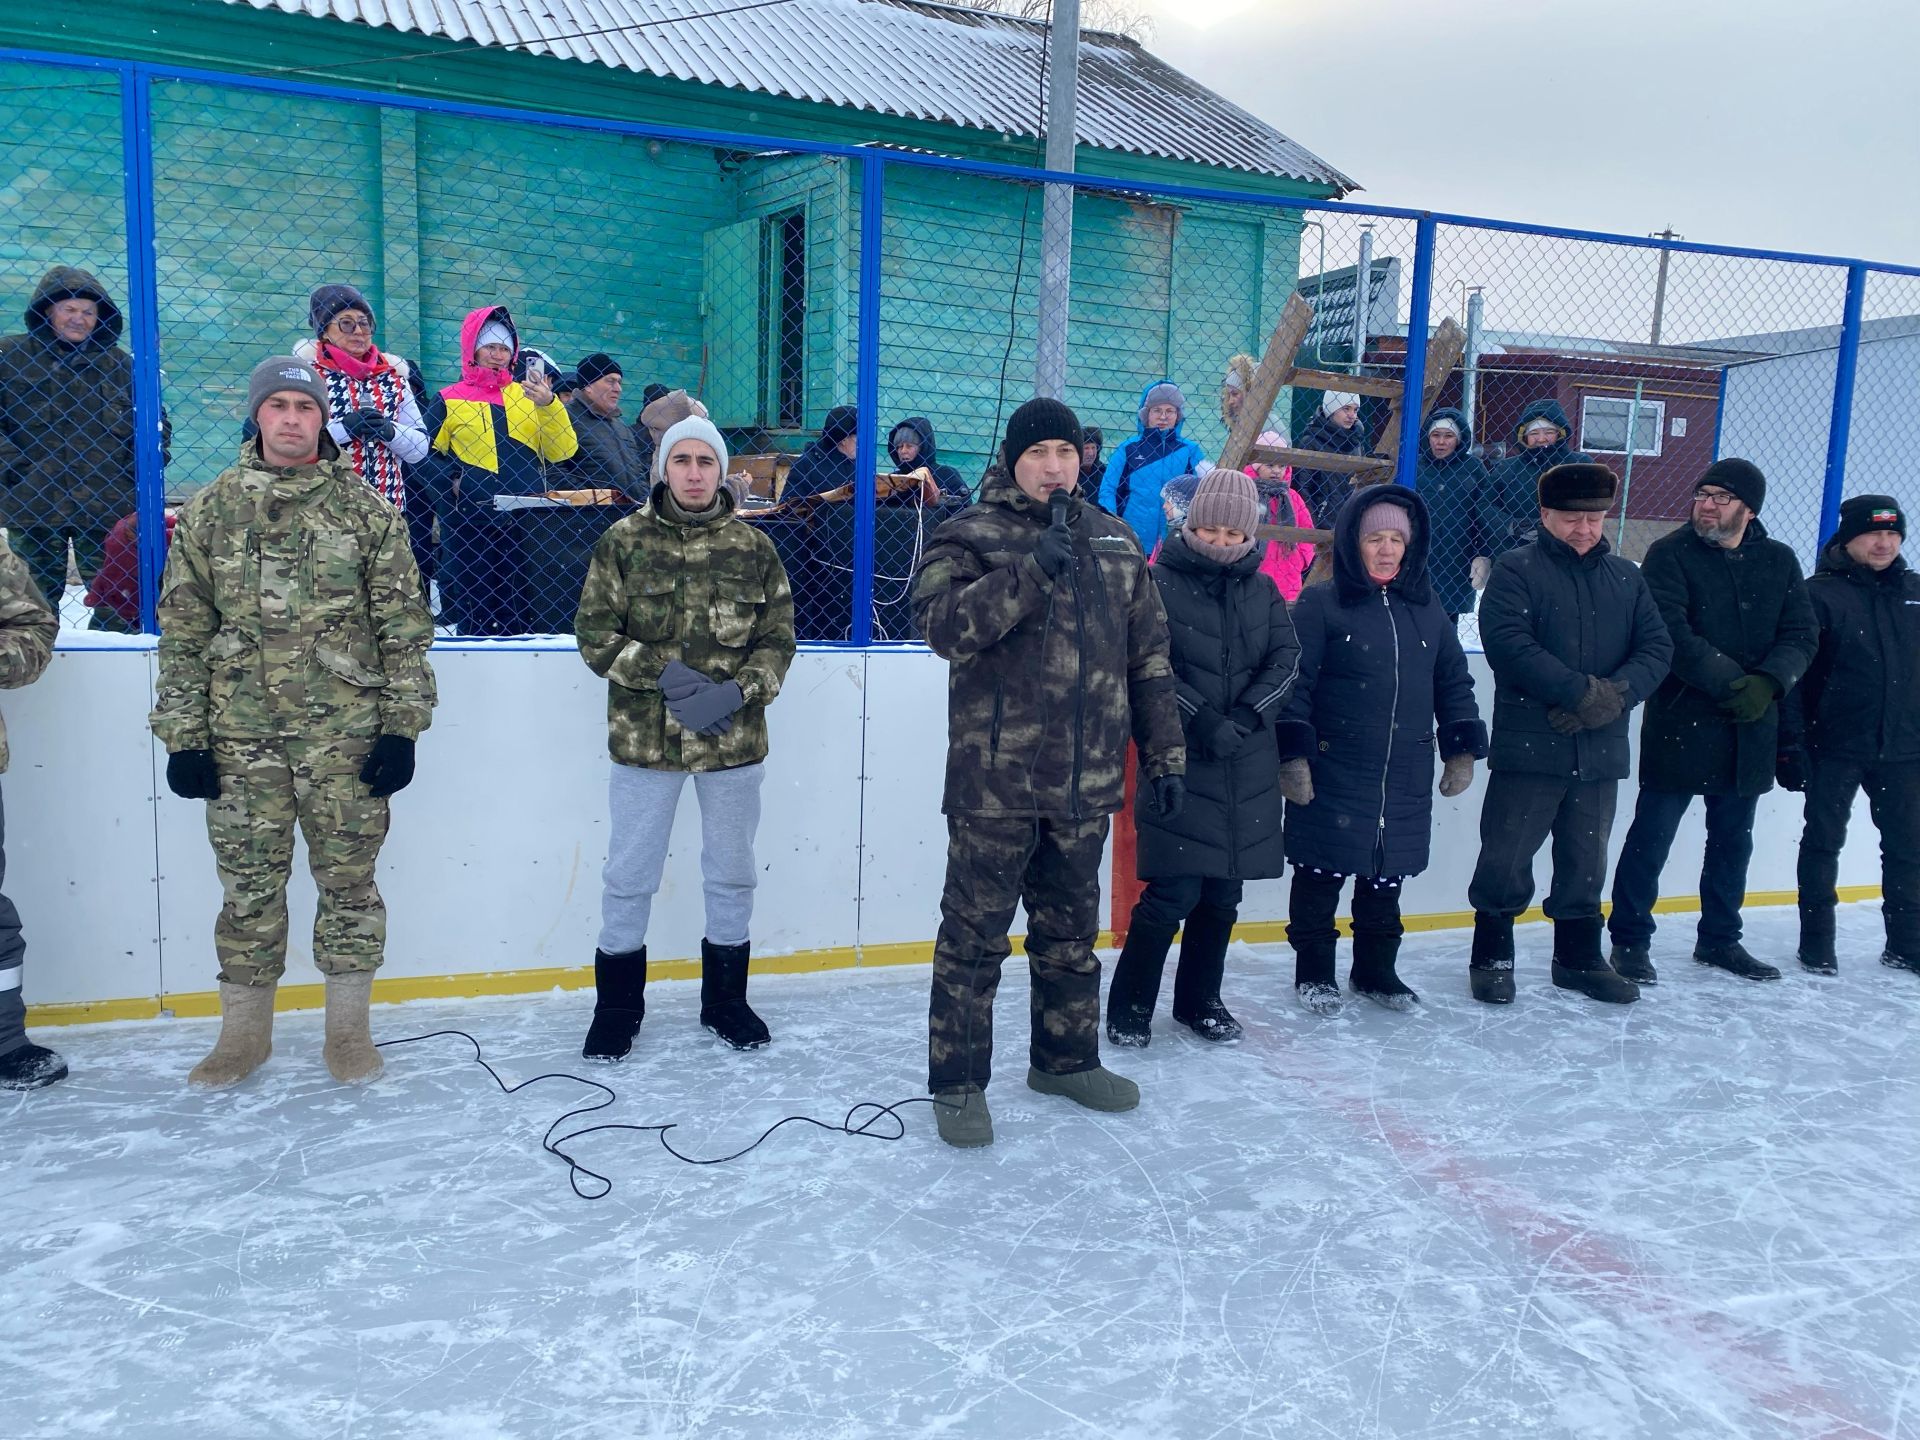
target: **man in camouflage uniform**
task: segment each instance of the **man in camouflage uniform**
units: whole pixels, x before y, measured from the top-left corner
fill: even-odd
[[[24,563],[0,537],[0,689],[21,688],[40,678],[50,661],[59,624]],[[25,1030],[25,1009],[21,981],[25,947],[18,912],[10,899],[0,892],[0,1090],[32,1090],[56,1083],[68,1074],[66,1065],[57,1053],[29,1042]],[[9,754],[4,719],[0,717],[0,774],[8,768]],[[0,808],[0,885],[5,877],[4,810]]]
[[[610,849],[603,876],[602,931],[595,957],[596,1005],[582,1057],[616,1062],[627,1055],[643,1017],[647,934],[652,899],[661,883],[675,808],[691,773],[701,814],[706,929],[702,942],[702,1024],[737,1050],[767,1045],[769,1030],[746,1002],[760,789],[769,742],[764,709],[777,695],[795,651],[794,608],[788,578],[769,539],[734,516],[735,494],[723,484],[728,456],[723,437],[706,419],[690,415],[664,431],[652,461],[653,489],[647,508],[609,528],[595,548],[575,619],[581,658],[608,682]]]
[[[218,1043],[188,1079],[217,1088],[242,1081],[270,1055],[274,993],[284,968],[289,923],[285,897],[296,820],[306,838],[319,899],[312,953],[326,981],[326,1064],[341,1083],[370,1082],[383,1068],[367,1020],[374,972],[381,962],[387,921],[373,872],[389,823],[388,797],[412,780],[415,738],[428,725],[437,694],[426,655],[433,635],[402,515],[361,480],[325,432],[328,393],[315,370],[294,357],[274,357],[255,367],[249,386],[249,413],[259,429],[238,460],[181,511],[161,589],[158,696],[149,724],[169,752],[167,783],[182,798],[207,800],[207,826],[226,897],[215,928],[223,1022]]]
[[[1055,400],[1035,399],[1016,412],[979,504],[942,524],[930,541],[912,591],[914,617],[932,649],[950,662],[949,749],[943,809],[949,820],[949,851],[932,986],[929,1083],[941,1136],[955,1145],[985,1145],[993,1138],[983,1092],[989,1080],[993,1002],[1017,904],[1026,903],[1033,993],[1029,1087],[1104,1111],[1137,1106],[1138,1086],[1101,1068],[1098,1051],[1100,965],[1092,947],[1099,929],[1099,872],[1110,815],[1122,806],[1127,741],[1131,730],[1155,810],[1170,816],[1182,805],[1185,758],[1163,609],[1144,557],[1125,524],[1100,512],[1076,494],[1083,431],[1072,411]]]

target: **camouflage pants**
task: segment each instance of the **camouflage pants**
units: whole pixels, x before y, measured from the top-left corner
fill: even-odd
[[[1034,1068],[1058,1075],[1097,1068],[1101,969],[1093,949],[1099,926],[1100,868],[1108,826],[1106,817],[1089,822],[949,816],[949,848],[940,928],[935,946],[930,1014],[929,1085],[935,1091],[971,1083],[985,1088],[990,1076],[994,1000],[1003,964],[1010,953],[1008,934],[1018,904],[1025,902],[1028,918],[1027,952],[1032,981],[1030,1061]]]
[[[323,975],[370,971],[381,965],[387,914],[374,879],[376,859],[389,829],[389,801],[371,797],[358,776],[372,745],[371,740],[272,740],[216,740],[214,748],[221,786],[221,798],[207,803],[207,827],[225,894],[214,932],[222,982],[244,985],[271,985],[283,975],[289,927],[286,888],[293,860],[296,821],[307,842],[311,872],[319,892],[312,956]]]

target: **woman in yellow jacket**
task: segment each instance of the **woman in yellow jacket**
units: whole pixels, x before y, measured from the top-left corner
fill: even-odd
[[[506,306],[487,306],[470,312],[462,326],[462,381],[441,391],[426,418],[434,452],[441,457],[435,486],[442,529],[440,563],[443,620],[456,625],[462,635],[524,634],[527,621],[522,563],[506,515],[495,506],[495,496],[542,494],[548,489],[547,466],[572,458],[578,448],[571,422],[545,371],[530,371],[523,382],[512,381],[513,364],[519,353],[518,335]]]

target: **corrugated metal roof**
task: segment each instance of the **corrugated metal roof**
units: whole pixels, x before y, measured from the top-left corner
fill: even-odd
[[[1046,27],[1039,23],[922,0],[783,0],[748,9],[751,0],[227,0],[259,9],[382,26],[410,33],[510,48],[648,74],[1037,139],[1042,125],[1041,56]],[[1087,146],[1353,189],[1356,183],[1292,140],[1123,37],[1088,30],[1082,36],[1078,139]]]

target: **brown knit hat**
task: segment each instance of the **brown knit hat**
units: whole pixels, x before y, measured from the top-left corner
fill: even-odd
[[[1199,481],[1187,512],[1185,527],[1188,532],[1203,527],[1231,528],[1248,537],[1247,543],[1238,547],[1206,546],[1201,552],[1215,559],[1235,560],[1251,549],[1259,515],[1258,493],[1255,481],[1239,470],[1216,468]]]

